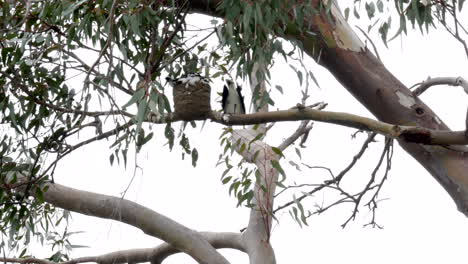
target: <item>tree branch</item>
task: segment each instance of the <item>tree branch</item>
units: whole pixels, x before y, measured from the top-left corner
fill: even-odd
[[[468,138],[466,138],[463,131],[438,130],[421,127],[399,125],[395,125],[378,121],[368,118],[347,113],[315,110],[308,108],[300,109],[284,110],[243,115],[233,115],[226,119],[217,117],[213,117],[213,121],[227,125],[248,125],[271,122],[290,121],[307,120],[311,120],[340,125],[367,131],[373,131],[386,136],[407,142],[431,145],[464,145],[468,144]]]
[[[180,252],[179,250],[169,244],[165,243],[153,248],[147,248],[135,249],[121,250],[101,255],[76,258],[68,261],[60,262],[59,263],[42,259],[32,258],[6,258],[0,257],[0,262],[5,262],[26,264],[30,263],[41,264],[75,264],[92,262],[102,264],[113,264],[136,263],[150,262],[153,264],[159,264],[169,256]],[[245,252],[240,233],[224,232],[200,232],[199,234],[216,249],[227,248],[236,249]]]
[[[171,219],[137,203],[118,197],[111,196],[79,190],[68,187],[55,183],[47,183],[47,191],[44,192],[44,201],[63,209],[78,213],[107,219],[111,219],[131,225],[138,228],[148,235],[156,237],[172,245],[179,250],[188,254],[200,263],[229,263],[226,259],[213,248],[199,233],[180,224]]]
[[[437,78],[429,78],[421,83],[419,85],[412,93],[416,96],[419,96],[429,88],[436,85],[444,85],[457,86],[461,86],[468,95],[468,82],[461,77],[439,77]]]

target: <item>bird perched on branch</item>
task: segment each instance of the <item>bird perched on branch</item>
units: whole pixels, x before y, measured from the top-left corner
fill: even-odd
[[[235,84],[232,80],[226,80],[226,83],[223,88],[222,99],[222,107],[225,114],[246,114],[245,108],[244,99],[241,92],[242,89],[240,85]]]

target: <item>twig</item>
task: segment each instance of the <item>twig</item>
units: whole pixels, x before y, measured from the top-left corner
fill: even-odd
[[[321,190],[334,184],[338,186],[341,180],[346,174],[356,163],[362,156],[370,143],[371,143],[376,135],[374,132],[366,140],[362,146],[360,150],[353,158],[349,165],[343,170],[335,177],[331,171],[331,170],[327,168],[332,177],[332,180],[325,181],[324,183],[310,191],[300,196],[294,200],[277,207],[273,212],[273,214],[283,209],[303,200],[304,199]],[[313,167],[307,166],[310,168],[325,168],[323,167]]]

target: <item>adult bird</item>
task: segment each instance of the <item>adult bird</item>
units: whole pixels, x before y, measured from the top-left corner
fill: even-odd
[[[223,88],[222,99],[222,107],[225,114],[245,114],[245,109],[244,98],[241,92],[242,88],[231,80],[226,80],[226,83]]]

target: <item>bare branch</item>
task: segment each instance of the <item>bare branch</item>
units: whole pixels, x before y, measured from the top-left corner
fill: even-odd
[[[305,193],[294,200],[277,207],[273,212],[273,214],[300,201],[325,188],[329,187],[333,184],[338,184],[341,180],[346,174],[356,163],[362,156],[369,145],[374,139],[376,135],[375,133],[372,133],[366,140],[363,144],[359,152],[354,156],[352,160],[345,169],[344,169],[336,176],[332,173],[330,169],[322,167],[314,167],[306,166],[310,168],[315,168],[326,169],[332,175],[332,180],[326,181],[322,184],[310,191]]]
[[[436,78],[429,78],[421,83],[419,85],[412,93],[416,96],[419,96],[429,88],[436,85],[442,85],[459,86],[463,87],[464,91],[468,94],[468,82],[461,77],[440,77]]]
[[[226,248],[236,249],[245,252],[244,243],[242,240],[242,236],[240,233],[220,232],[199,232],[213,247],[217,249]],[[173,254],[181,252],[169,244],[163,244],[154,249],[154,256],[150,259],[152,264],[159,264],[163,262],[167,257]]]
[[[302,121],[300,125],[293,134],[281,143],[278,147],[281,151],[283,151],[297,140],[298,138],[307,133],[313,128],[313,124],[312,124],[308,126],[308,125],[310,121]]]
[[[301,144],[301,148],[302,147],[306,140],[308,134],[313,127],[313,124],[308,125],[309,121],[308,120],[304,120],[294,133],[280,144],[278,148],[283,151],[292,144],[300,137],[302,136]],[[321,110],[325,108],[326,104],[322,103],[318,103],[311,107],[317,107],[317,109]],[[303,103],[304,103],[306,98],[303,98]]]

